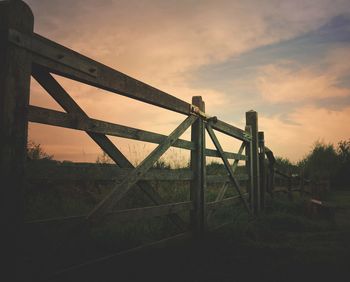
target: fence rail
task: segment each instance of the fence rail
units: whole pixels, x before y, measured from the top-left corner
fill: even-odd
[[[120,221],[126,221],[155,216],[167,216],[177,226],[181,233],[189,231],[179,212],[189,212],[191,220],[189,229],[192,235],[198,237],[208,230],[207,218],[217,209],[240,202],[253,217],[257,215],[264,209],[265,191],[273,196],[275,175],[286,176],[274,169],[275,160],[271,150],[265,146],[264,133],[258,131],[258,114],[254,111],[246,112],[246,129],[241,129],[207,114],[203,98],[195,95],[189,103],[124,74],[33,32],[34,19],[29,7],[23,1],[7,1],[0,4],[0,83],[1,167],[0,175],[4,183],[12,183],[11,187],[2,188],[3,198],[1,215],[7,224],[3,229],[8,231],[9,238],[21,229],[24,217],[21,199],[23,194],[24,180],[36,181],[45,179],[70,181],[89,180],[106,180],[114,182],[113,187],[107,196],[85,215],[33,220],[26,224],[45,224],[63,221],[84,221],[93,224],[105,218],[113,218]],[[166,135],[90,118],[51,74],[54,74],[184,115],[185,119],[170,135]],[[92,165],[40,165],[26,160],[26,149],[28,130],[28,122],[40,123],[48,125],[84,131],[116,163],[112,166]],[[113,136],[159,144],[136,168],[107,136]],[[164,204],[163,199],[149,181],[190,181],[190,202]],[[191,150],[190,169],[180,170],[155,170],[152,165],[171,147]],[[30,84],[31,75],[62,108],[65,112],[48,109],[29,104]],[[152,206],[122,210],[113,209],[133,186],[144,192],[154,205]],[[206,157],[216,157],[222,160],[226,169],[226,175],[208,175],[206,171]],[[224,151],[215,130],[242,142],[238,153]],[[214,202],[207,202],[206,196],[207,183],[219,183],[223,183]],[[205,132],[207,131],[215,146],[215,150],[206,147]],[[246,174],[236,174],[239,161],[245,161]],[[191,141],[179,139],[187,128],[191,128]],[[225,193],[230,186],[235,188],[237,196],[225,198]],[[13,17],[21,18],[21,21],[12,21]],[[246,183],[247,190],[242,189],[242,183]],[[228,159],[234,159],[233,165],[229,163]]]

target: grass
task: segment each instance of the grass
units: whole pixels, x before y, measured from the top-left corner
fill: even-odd
[[[117,264],[119,271],[125,274],[125,281],[143,280],[149,275],[155,281],[194,281],[231,281],[238,278],[269,278],[269,281],[302,281],[307,275],[300,277],[295,270],[320,276],[337,271],[347,272],[347,263],[350,259],[350,224],[347,210],[350,206],[350,191],[337,191],[328,195],[326,200],[344,208],[335,214],[335,220],[318,216],[307,217],[306,200],[295,194],[292,202],[288,201],[285,196],[281,195],[272,200],[268,198],[266,212],[255,219],[250,218],[240,204],[219,209],[211,218],[210,224],[214,226],[229,222],[226,226],[208,234],[200,240],[159,250],[151,250],[115,263],[107,263],[101,269],[97,268],[93,273],[84,272],[86,282],[86,275],[104,275],[103,277],[119,275],[114,269]],[[24,275],[28,277],[45,277],[56,270],[91,259],[161,239],[176,234],[178,231],[165,216],[121,224],[110,222],[92,227],[85,224],[65,223],[58,223],[46,225],[37,225],[26,229],[23,235],[23,257],[26,262],[27,270]],[[102,182],[87,183],[54,183],[48,182],[43,185],[34,183],[28,184],[26,196],[26,220],[51,217],[86,214],[111,189],[111,184]],[[153,185],[166,202],[189,201],[189,184],[184,182],[154,182]],[[122,208],[146,206],[151,204],[140,191],[133,191],[121,204]],[[208,186],[207,195],[208,202],[214,200],[221,185]],[[226,198],[235,194],[232,187],[227,190]],[[182,217],[188,224],[189,220],[188,213],[182,213]],[[143,271],[129,270],[130,266]],[[169,279],[168,272],[173,274]]]

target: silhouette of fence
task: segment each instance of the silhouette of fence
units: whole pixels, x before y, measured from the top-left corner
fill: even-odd
[[[165,215],[179,228],[180,232],[175,239],[191,236],[200,236],[208,229],[207,218],[215,209],[240,201],[248,212],[254,216],[264,209],[265,193],[273,195],[275,175],[280,173],[274,169],[274,157],[272,151],[265,146],[264,133],[258,131],[258,113],[250,110],[246,114],[246,126],[243,130],[205,113],[205,104],[200,96],[193,97],[191,103],[186,102],[104,65],[33,32],[34,17],[29,7],[23,1],[2,1],[0,5],[0,74],[1,176],[2,182],[8,184],[1,188],[1,215],[7,231],[4,242],[16,234],[23,224],[23,211],[22,202],[25,173],[33,178],[46,176],[52,179],[56,177],[77,179],[96,175],[96,166],[74,167],[57,166],[37,167],[26,163],[26,151],[28,122],[38,123],[84,131],[117,164],[113,167],[99,168],[99,175],[113,175],[113,179],[118,179],[110,193],[86,215],[34,220],[30,224],[58,221],[77,220],[94,224],[108,217],[129,220]],[[185,118],[181,124],[167,136],[152,132],[90,118],[51,74],[58,75],[126,97],[182,114]],[[161,197],[148,181],[155,180],[190,180],[190,201],[178,203],[164,204]],[[136,168],[110,140],[107,135],[154,143],[158,145]],[[152,168],[155,163],[171,146],[191,151],[190,160],[190,169],[185,171],[157,170]],[[62,112],[29,105],[30,83],[31,75],[66,112]],[[148,207],[123,210],[118,209],[118,203],[133,186],[143,191],[155,205]],[[206,175],[206,157],[216,157],[222,160],[227,171],[227,176]],[[215,132],[216,130],[242,142],[237,153],[224,151]],[[214,202],[206,202],[205,196],[207,183],[220,181],[226,183],[220,190]],[[191,220],[189,231],[178,213],[188,210]],[[229,182],[236,188],[237,196],[224,198]],[[240,161],[245,161],[246,175],[237,176],[235,172]],[[209,134],[216,150],[206,148],[205,131]],[[181,135],[191,126],[191,141],[180,139]],[[242,181],[246,182],[246,192],[241,187]],[[233,165],[229,164],[229,159],[234,159]],[[7,254],[13,253],[9,246]],[[291,184],[288,192],[291,196]],[[169,238],[159,242],[167,242]]]

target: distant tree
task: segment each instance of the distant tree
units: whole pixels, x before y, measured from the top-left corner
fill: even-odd
[[[339,157],[340,162],[345,163],[349,163],[350,161],[350,139],[346,141],[341,141],[338,143],[337,152],[337,153]]]
[[[310,152],[303,160],[299,162],[299,166],[303,168],[306,175],[312,179],[317,180],[324,179],[331,180],[335,174],[338,169],[339,159],[336,150],[332,144],[326,144],[322,142],[317,141]]]
[[[31,140],[29,140],[27,144],[27,158],[31,160],[53,160],[54,155],[50,155],[45,152],[41,145]]]
[[[293,164],[292,163],[289,159],[277,156],[275,159],[276,159],[276,161],[275,165],[276,169],[280,171],[281,172],[288,174],[290,173],[294,173],[298,172],[298,167]]]
[[[333,180],[334,184],[338,187],[346,188],[350,189],[350,139],[346,141],[340,141],[338,144],[337,150],[338,158],[338,166]]]

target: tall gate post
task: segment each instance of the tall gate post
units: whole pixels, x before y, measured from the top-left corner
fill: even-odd
[[[17,0],[0,2],[0,137],[0,177],[1,181],[0,196],[1,238],[1,253],[8,265],[2,268],[10,275],[1,274],[5,277],[15,277],[14,267],[16,263],[16,257],[19,237],[23,221],[23,202],[24,168],[26,156],[26,151],[28,124],[27,116],[29,100],[30,81],[31,69],[31,56],[29,52],[16,46],[8,41],[11,30],[17,31],[23,34],[31,35],[33,31],[34,18],[30,9],[24,2]],[[21,41],[20,36],[16,40]]]
[[[254,192],[253,187],[254,187],[253,183],[252,170],[253,172],[252,152],[252,142],[250,141],[251,142],[246,142],[245,150],[246,158],[247,156],[246,163],[246,170],[248,177],[246,190],[249,195],[249,204],[252,214],[255,214],[254,207]],[[252,137],[252,133],[251,126],[246,125],[245,127],[245,131]]]
[[[191,130],[191,140],[195,145],[195,149],[191,151],[191,158],[190,163],[193,174],[193,179],[190,185],[190,198],[194,207],[191,211],[191,228],[195,236],[199,236],[205,231],[206,227],[206,205],[205,201],[206,181],[206,161],[204,152],[205,148],[205,128],[204,121],[199,117],[196,122],[192,125]],[[205,112],[205,105],[203,101],[201,96],[193,96],[192,99],[192,104],[198,107],[201,111]]]
[[[252,136],[250,152],[251,152],[250,158],[251,166],[251,171],[250,176],[252,185],[251,194],[251,208],[254,215],[258,214],[260,210],[260,190],[259,167],[258,134],[258,115],[256,111],[251,110],[251,111],[246,112],[246,125],[251,128],[251,136]]]
[[[265,147],[264,132],[260,131],[258,132],[259,148],[260,150],[259,155],[259,159],[260,179],[260,206],[261,210],[264,210],[265,204],[266,183],[266,176],[265,155]]]

